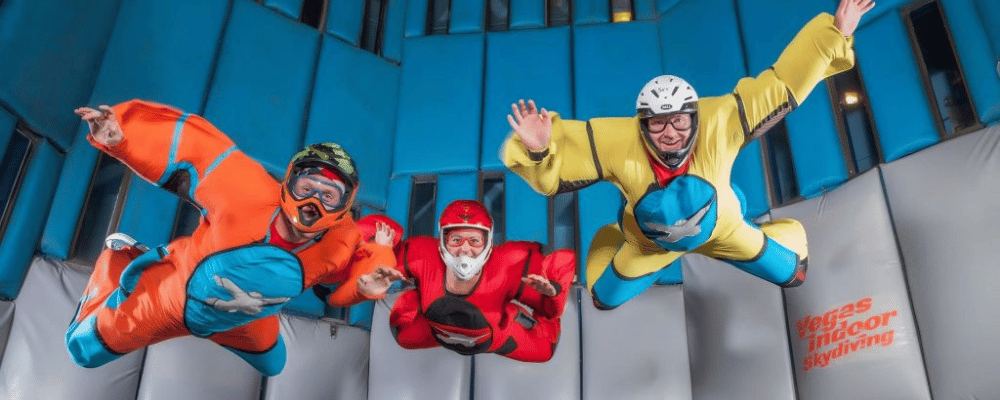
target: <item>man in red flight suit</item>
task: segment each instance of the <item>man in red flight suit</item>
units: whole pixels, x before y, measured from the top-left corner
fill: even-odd
[[[99,149],[123,162],[138,175],[193,203],[201,212],[201,221],[190,237],[181,237],[166,245],[150,249],[121,234],[112,235],[106,242],[108,248],[100,256],[66,335],[67,348],[76,364],[86,367],[99,367],[129,352],[175,337],[190,335],[206,338],[235,353],[265,375],[277,375],[285,365],[285,350],[276,313],[288,300],[318,283],[343,283],[326,299],[333,306],[345,306],[381,297],[399,273],[390,267],[395,263],[391,247],[363,241],[349,212],[360,180],[353,159],[336,143],[313,144],[293,156],[282,184],[274,180],[263,167],[235,147],[234,142],[204,119],[160,104],[132,100],[112,107],[102,106],[100,111],[85,107],[75,110],[90,127],[89,141]]]
[[[403,242],[397,250],[397,268],[414,281],[417,288],[400,295],[390,314],[390,324],[397,341],[404,348],[412,349],[433,347],[439,345],[464,355],[494,353],[519,361],[544,362],[552,358],[560,333],[560,319],[574,275],[575,254],[568,250],[560,250],[545,256],[539,243],[515,241],[492,247],[493,221],[484,206],[476,201],[458,200],[445,207],[439,223],[439,239],[428,237],[413,237]]]

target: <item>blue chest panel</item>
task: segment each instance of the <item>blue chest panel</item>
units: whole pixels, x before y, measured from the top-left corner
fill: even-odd
[[[711,235],[717,223],[718,205],[716,190],[708,181],[693,175],[683,175],[676,178],[666,187],[647,193],[636,205],[634,211],[637,222],[644,235],[668,251],[691,251],[705,243]]]
[[[262,244],[256,244],[237,248],[207,256],[196,268],[187,285],[187,298],[185,306],[185,324],[192,334],[202,337],[227,330],[276,313],[288,301],[302,292],[303,284],[302,262],[292,254],[278,247]]]

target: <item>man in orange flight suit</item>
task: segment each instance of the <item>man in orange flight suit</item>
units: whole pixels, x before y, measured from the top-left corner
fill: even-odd
[[[287,301],[318,283],[341,284],[326,300],[335,307],[383,297],[391,282],[399,279],[391,246],[363,241],[349,210],[360,180],[353,159],[336,143],[311,144],[293,157],[281,184],[271,177],[263,167],[238,149],[227,136],[201,117],[151,102],[130,101],[112,107],[100,106],[100,111],[85,107],[75,110],[90,125],[89,141],[99,149],[123,162],[139,176],[193,203],[201,212],[201,221],[191,236],[179,238],[166,245],[150,249],[119,233],[109,237],[66,335],[67,347],[75,363],[85,367],[98,367],[130,352],[175,337],[190,335],[206,338],[235,353],[265,375],[274,376],[285,367],[285,350],[276,313]]]

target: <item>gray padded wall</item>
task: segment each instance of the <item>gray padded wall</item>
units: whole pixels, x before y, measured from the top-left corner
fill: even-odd
[[[589,291],[583,291],[581,298],[583,377],[583,399],[605,400],[610,399],[692,399],[684,300],[682,285],[651,287],[635,298],[613,310],[601,311],[594,307]]]
[[[51,261],[36,256],[29,268],[23,287],[15,302],[17,311],[14,315],[7,344],[0,368],[0,398],[12,400],[57,399],[135,399],[143,353],[138,351],[98,368],[88,369],[77,366],[70,358],[65,345],[65,333],[92,270],[72,263]]]
[[[5,349],[8,339],[15,309],[13,301],[0,301],[0,364],[2,364],[2,355]]]
[[[729,265],[700,255],[691,254],[683,257],[684,301],[687,316],[693,399],[702,400],[758,399],[765,400],[796,399],[781,288]]]
[[[265,399],[272,400],[297,399],[338,399],[351,400],[367,398],[368,383],[369,333],[361,328],[336,324],[336,334],[331,336],[331,323],[280,313],[281,331],[288,350],[287,364],[281,374],[267,378]]]
[[[536,399],[580,399],[580,340],[578,303],[580,288],[572,287],[561,320],[562,329],[559,342],[552,359],[545,363],[526,363],[491,354],[475,355],[473,359],[475,369],[473,391],[473,397],[477,400]]]
[[[1000,369],[1000,341],[997,337],[1000,326],[1000,292],[997,288],[1000,277],[997,261],[1000,257],[1000,169],[1000,127],[994,126],[985,130],[952,139],[883,167],[884,182],[905,266],[933,395],[938,399],[998,399],[1000,395],[997,373]]]
[[[374,308],[370,347],[369,400],[396,400],[400,399],[417,400],[433,400],[466,399],[470,397],[471,357],[460,355],[452,351],[437,347],[429,349],[409,350],[401,348],[393,337],[388,324],[389,313],[397,295],[387,297],[385,301],[378,301]]]
[[[809,242],[809,268],[806,281],[802,286],[785,290],[786,306],[798,392],[803,399],[928,399],[929,391],[905,281],[878,171],[874,168],[832,192],[788,206],[772,210],[772,218],[795,218],[805,226]],[[810,343],[817,345],[810,351]]]
[[[211,400],[215,399],[240,400],[258,400],[260,396],[261,375],[252,367],[237,356],[220,346],[208,340],[191,336],[185,336],[168,340],[148,347],[137,400]]]

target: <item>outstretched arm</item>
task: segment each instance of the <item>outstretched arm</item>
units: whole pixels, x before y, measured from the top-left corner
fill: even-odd
[[[237,149],[231,139],[198,115],[186,114],[172,107],[145,101],[133,100],[110,107],[102,104],[98,110],[88,107],[77,108],[74,112],[89,124],[91,133],[86,137],[95,147],[121,161],[142,178],[186,198],[190,199],[210,213],[217,207],[211,193],[226,193],[230,195],[243,189],[243,182],[233,182],[227,179],[210,179],[210,172],[228,169],[226,164],[238,160],[241,177],[257,176],[267,180],[267,172],[258,164]],[[216,186],[211,190],[198,190],[209,186]]]
[[[521,101],[512,105],[512,114],[508,116],[508,121],[514,132],[506,141],[502,150],[502,157],[506,166],[523,178],[538,192],[548,195],[575,190],[588,186],[604,178],[604,173],[599,168],[598,155],[602,153],[602,149],[595,149],[591,129],[587,123],[579,121],[563,120],[556,114],[550,113],[542,107],[541,112],[531,99],[527,103]]]
[[[739,144],[752,140],[766,132],[783,117],[803,102],[817,84],[828,77],[852,68],[854,64],[853,38],[849,37],[856,27],[861,16],[873,7],[871,0],[842,0],[837,17],[824,13],[812,19],[796,36],[785,49],[773,66],[756,77],[741,79],[734,91],[743,127],[743,136],[732,140]]]

